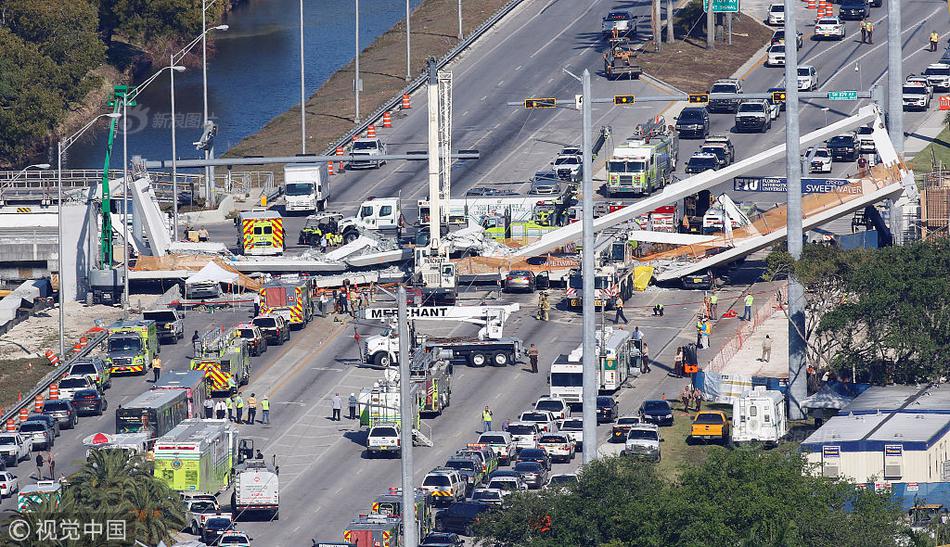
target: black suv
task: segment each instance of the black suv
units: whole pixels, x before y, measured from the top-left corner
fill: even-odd
[[[839,7],[839,11],[838,15],[840,20],[861,20],[870,16],[870,8],[868,0],[841,0]]]
[[[254,318],[251,322],[261,330],[268,344],[280,345],[290,339],[290,325],[282,316],[272,315],[262,315]]]
[[[617,401],[612,396],[598,396],[596,401],[597,419],[597,423],[613,422],[618,417],[619,409]]]
[[[646,422],[652,423],[661,426],[672,426],[674,421],[672,408],[669,402],[665,400],[647,400],[642,403],[639,410],[640,417]]]
[[[481,513],[488,511],[493,507],[483,503],[462,501],[453,503],[444,510],[438,513],[435,518],[435,530],[441,532],[455,532],[467,536],[473,536],[473,526]]]
[[[710,124],[708,111],[703,107],[691,107],[684,108],[676,119],[675,129],[678,131],[680,138],[695,138],[700,139],[708,136],[710,129]]]
[[[833,161],[856,161],[859,156],[859,143],[854,132],[848,134],[835,136],[827,142],[827,147],[831,153]]]

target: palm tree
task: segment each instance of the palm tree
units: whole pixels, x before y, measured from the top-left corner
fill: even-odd
[[[137,455],[130,457],[122,450],[94,450],[89,454],[86,464],[74,475],[70,479],[71,490],[78,499],[84,501],[91,507],[113,507],[121,502],[128,487],[132,485],[138,477],[144,474],[141,469],[144,465],[144,459]]]
[[[170,542],[172,533],[182,530],[186,525],[183,507],[179,495],[164,484],[150,476],[136,481],[131,488],[125,491],[125,507],[129,512],[129,529],[131,537],[150,545],[156,544],[160,541]]]

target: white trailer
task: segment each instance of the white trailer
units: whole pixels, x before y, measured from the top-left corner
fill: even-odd
[[[733,404],[733,422],[730,431],[733,443],[752,442],[760,442],[775,444],[788,432],[788,424],[784,397],[781,392],[774,390],[768,390],[763,386],[756,386],[751,390],[745,391]]]
[[[631,377],[640,375],[640,353],[630,331],[608,327],[606,329],[596,331],[597,373],[597,383],[599,391],[611,393],[623,386]],[[580,403],[583,371],[582,363],[583,357],[583,344],[567,355],[561,355],[553,362],[549,379],[551,397],[560,397],[571,403]]]
[[[326,164],[302,164],[284,166],[284,186],[285,208],[288,213],[297,212],[314,213],[325,209],[330,195],[330,189],[328,172]]]
[[[273,520],[279,520],[279,469],[276,465],[276,459],[273,465],[269,465],[262,459],[251,459],[246,461],[236,470],[235,485],[231,505],[236,520],[249,512],[261,512],[271,514]]]

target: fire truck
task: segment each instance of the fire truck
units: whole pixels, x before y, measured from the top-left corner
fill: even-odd
[[[632,296],[634,288],[635,261],[633,260],[631,247],[625,237],[612,242],[606,252],[606,261],[602,259],[602,263],[595,267],[595,279],[594,286],[595,297],[594,306],[599,309],[613,309],[617,296],[621,297],[625,300]],[[567,306],[572,309],[580,309],[583,304],[583,277],[580,269],[575,269],[570,272],[564,299]]]
[[[283,316],[293,328],[301,328],[311,321],[314,313],[314,305],[311,293],[311,285],[309,281],[302,279],[291,280],[285,279],[280,279],[264,284],[259,291],[260,303],[260,315],[272,314]]]
[[[212,329],[199,338],[195,343],[195,355],[190,364],[190,369],[203,371],[206,378],[210,378],[209,385],[212,392],[235,393],[238,385],[246,385],[249,381],[251,365],[251,358],[246,340],[240,337],[237,330],[231,329],[224,331],[217,329]]]
[[[362,515],[350,522],[343,533],[343,540],[355,547],[398,547],[402,544],[401,540],[402,518],[380,514],[373,515]]]
[[[607,180],[606,191],[608,196],[627,194],[648,195],[670,183],[676,166],[678,150],[678,142],[676,134],[669,130],[662,116],[657,116],[652,122],[638,126],[634,135],[625,142],[615,147],[607,163]]]

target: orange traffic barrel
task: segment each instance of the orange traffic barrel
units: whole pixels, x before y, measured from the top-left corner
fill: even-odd
[[[49,388],[49,400],[59,400],[59,388],[58,383],[52,383]]]
[[[408,94],[403,94],[402,98],[401,107],[403,109],[409,109],[411,108],[411,104],[410,95]]]
[[[23,422],[27,421],[29,414],[28,408],[24,407],[19,411],[19,422]]]
[[[370,138],[376,138],[377,136],[377,132],[376,127],[373,123],[368,126],[367,133],[367,137]]]
[[[34,401],[34,411],[38,413],[42,413],[43,407],[44,400],[42,395],[37,395]]]
[[[328,161],[327,163],[328,171],[328,175],[334,175],[334,162],[332,161]]]
[[[385,128],[391,128],[392,126],[392,119],[391,114],[388,110],[383,114],[382,123],[382,127]]]
[[[11,418],[6,421],[6,431],[11,432],[16,431],[16,425],[15,420]]]

